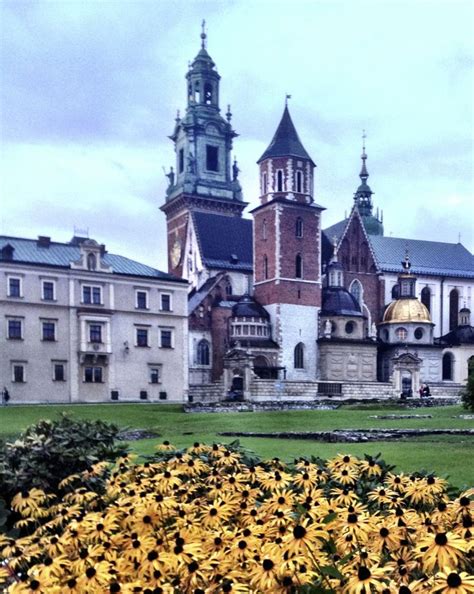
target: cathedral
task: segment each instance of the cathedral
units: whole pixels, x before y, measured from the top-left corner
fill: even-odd
[[[467,378],[469,365],[474,362],[474,330],[469,319],[474,276],[473,255],[462,245],[384,236],[383,218],[373,204],[364,142],[360,175],[349,216],[328,228],[324,228],[324,207],[315,201],[315,163],[297,134],[287,104],[269,146],[257,160],[260,183],[259,205],[244,217],[246,207],[236,161],[231,158],[234,137],[230,109],[221,115],[218,71],[206,48],[206,35],[203,30],[200,49],[186,74],[187,104],[183,117],[177,116],[171,136],[177,160],[167,175],[169,182],[162,208],[167,222],[168,272],[189,282],[189,394],[191,398],[251,398],[336,396],[351,397],[385,397],[417,394],[420,384],[429,384],[432,395],[455,395]]]

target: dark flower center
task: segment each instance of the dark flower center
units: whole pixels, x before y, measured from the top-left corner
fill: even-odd
[[[150,551],[147,556],[148,561],[152,561],[157,559],[158,557],[158,553],[155,551]]]
[[[443,546],[447,544],[447,538],[445,533],[439,533],[441,534],[437,534],[435,538],[435,543],[440,546]]]
[[[242,550],[246,548],[247,546],[247,545],[246,541],[242,540],[238,542],[238,548]]]
[[[344,455],[343,462],[345,463],[349,463],[350,461],[350,457],[346,455],[345,457]]]
[[[369,569],[365,567],[361,566],[358,571],[358,579],[362,581],[365,580],[369,579],[371,577],[371,573]]]
[[[307,532],[305,528],[303,526],[299,525],[297,525],[293,530],[293,534],[296,539],[303,539]]]
[[[215,516],[219,513],[218,512],[215,508],[211,508],[209,514],[210,512],[210,516],[214,517]]]
[[[379,533],[381,537],[385,538],[386,537],[389,535],[389,532],[387,528],[383,527],[384,528],[381,528]]]
[[[456,573],[453,572],[449,574],[447,578],[447,582],[448,586],[453,587],[459,587],[462,583],[461,577]]]
[[[199,566],[197,562],[196,561],[192,561],[189,565],[188,563],[188,571],[191,573],[195,572],[198,568]]]
[[[470,503],[470,499],[467,497],[464,496],[460,498],[460,505],[464,507],[470,506],[469,505]]]
[[[145,515],[143,518],[143,522],[146,524],[150,524],[151,522],[152,521],[150,516],[149,515]]]
[[[40,586],[40,585],[39,581],[35,580],[32,580],[29,586],[31,590],[37,590]]]
[[[285,498],[281,496],[278,499],[278,503],[280,504],[284,504],[285,502]]]
[[[272,560],[268,559],[264,559],[263,563],[262,564],[263,569],[267,571],[271,570],[274,566],[274,562]]]
[[[91,567],[88,567],[86,571],[86,575],[89,579],[95,576],[96,575],[96,571],[95,568]]]
[[[438,505],[438,510],[441,511],[445,511],[447,507],[445,502],[439,502]]]
[[[121,588],[119,583],[115,582],[111,584],[109,588],[110,593],[115,593],[120,592]]]
[[[72,578],[67,581],[67,586],[72,589],[73,588],[76,586],[77,582],[78,581],[74,578]]]
[[[349,514],[348,517],[348,523],[352,524],[357,523],[357,518],[358,520],[357,514]]]

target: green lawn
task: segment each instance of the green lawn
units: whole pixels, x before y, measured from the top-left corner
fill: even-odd
[[[178,405],[140,404],[49,406],[12,406],[0,409],[0,438],[11,439],[32,423],[42,418],[56,418],[64,411],[77,418],[106,420],[125,427],[151,429],[160,434],[161,438],[136,441],[129,445],[139,454],[148,454],[164,439],[168,439],[178,446],[186,446],[198,441],[211,443],[215,441],[227,442],[233,440],[216,435],[222,431],[310,431],[352,428],[473,428],[473,420],[455,418],[464,412],[460,406],[417,409],[343,407],[338,410],[326,410],[247,413],[184,414]],[[445,476],[456,486],[472,486],[474,482],[472,463],[474,456],[474,439],[464,436],[443,436],[438,438],[429,437],[393,442],[374,442],[366,444],[327,444],[311,441],[283,440],[256,438],[241,438],[240,443],[263,457],[278,457],[289,460],[302,455],[317,455],[325,458],[342,451],[359,455],[381,453],[386,461],[407,472],[423,469]],[[370,418],[371,415],[389,414],[393,411],[402,414],[433,414],[431,419],[379,420]]]

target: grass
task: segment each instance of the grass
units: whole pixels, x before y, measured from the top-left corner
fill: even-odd
[[[460,406],[419,409],[344,407],[338,410],[289,411],[280,412],[184,414],[179,405],[125,404],[111,405],[31,406],[12,406],[0,409],[0,439],[12,439],[29,425],[42,418],[56,418],[64,411],[76,418],[105,420],[125,427],[155,430],[160,435],[159,439],[150,439],[131,442],[130,446],[137,454],[144,455],[151,454],[156,444],[166,438],[179,447],[189,446],[196,441],[211,443],[215,441],[228,442],[233,439],[218,436],[220,431],[311,431],[356,428],[406,428],[471,429],[474,421],[456,418],[465,411]],[[325,458],[342,451],[358,455],[382,453],[382,457],[400,471],[409,472],[424,469],[442,476],[449,476],[452,483],[458,487],[474,485],[474,472],[471,467],[474,454],[474,440],[467,436],[441,436],[401,440],[396,442],[377,442],[358,444],[325,444],[320,442],[258,438],[240,438],[241,444],[265,458],[277,456],[288,461],[299,456],[315,455]],[[431,414],[433,419],[412,419],[382,420],[369,418],[373,415],[385,415],[390,413],[409,414]]]

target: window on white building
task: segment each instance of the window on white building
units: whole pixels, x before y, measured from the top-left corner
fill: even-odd
[[[294,368],[297,369],[303,369],[304,367],[304,344],[302,343],[298,343],[295,348],[294,351]]]
[[[18,298],[23,296],[22,287],[22,281],[21,277],[17,277],[10,276],[8,279],[8,297],[14,297]]]
[[[160,347],[163,348],[173,348],[173,334],[172,330],[168,329],[160,329]]]
[[[136,308],[139,309],[148,309],[148,292],[144,290],[137,290],[136,293]]]
[[[149,365],[148,372],[149,370],[149,383],[153,384],[157,384],[161,383],[161,367],[160,365],[156,365],[152,364],[154,365]]]
[[[102,289],[100,286],[84,285],[82,287],[82,302],[85,304],[91,304],[98,305],[102,304]]]
[[[46,321],[41,321],[41,341],[56,341],[56,322],[50,320]]]
[[[93,323],[89,323],[89,342],[94,343],[101,343],[103,342],[102,337],[102,324]]]
[[[84,369],[84,383],[103,383],[103,368],[99,366],[86,366]]]
[[[42,300],[47,301],[54,301],[56,297],[55,285],[55,281],[49,281],[43,280],[42,283]]]
[[[149,333],[147,328],[136,328],[136,346],[141,347],[148,347],[149,345],[149,341],[148,339]]]
[[[8,339],[13,340],[23,340],[23,319],[7,319],[7,335]]]
[[[196,361],[198,365],[209,366],[210,362],[210,346],[208,341],[204,339],[199,341],[197,348]]]
[[[64,362],[53,361],[52,364],[52,377],[53,381],[63,382],[66,381],[66,363]]]
[[[172,303],[171,294],[169,293],[161,293],[160,296],[160,310],[163,311],[172,311]]]
[[[12,362],[12,382],[17,383],[26,383],[26,362]]]

